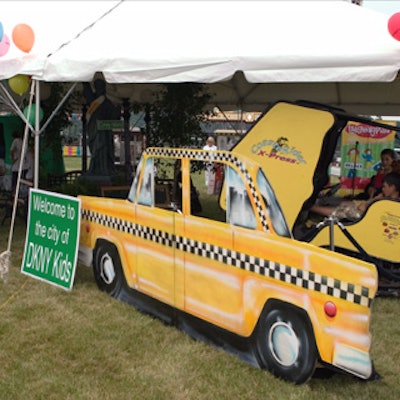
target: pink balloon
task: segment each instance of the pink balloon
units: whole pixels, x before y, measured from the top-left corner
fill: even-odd
[[[1,41],[0,42],[0,57],[6,55],[9,50],[10,46],[10,42],[9,37],[5,34],[3,34],[3,37]]]

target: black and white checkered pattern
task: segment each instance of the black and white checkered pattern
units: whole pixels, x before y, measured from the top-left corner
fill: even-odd
[[[215,245],[175,235],[146,226],[135,224],[131,222],[97,213],[90,210],[82,209],[82,219],[95,223],[154,242],[167,247],[173,247],[181,251],[217,261],[227,265],[251,272],[306,289],[321,293],[357,304],[370,307],[373,299],[368,288],[323,275],[267,260],[247,254],[237,252],[231,249],[222,248]]]

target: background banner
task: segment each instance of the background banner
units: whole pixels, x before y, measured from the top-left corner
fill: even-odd
[[[352,195],[362,192],[372,176],[376,174],[380,166],[380,154],[383,149],[388,148],[394,149],[395,139],[395,131],[380,127],[372,126],[355,122],[349,122],[342,133],[341,144],[341,174],[340,178],[341,190],[340,188],[341,195]],[[390,121],[378,121],[386,124],[395,126],[397,123]]]

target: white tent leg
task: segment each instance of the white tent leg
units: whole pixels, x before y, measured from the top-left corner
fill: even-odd
[[[40,125],[40,83],[37,79],[36,84],[36,89],[35,100],[36,104],[35,113],[35,120],[34,143],[34,175],[33,186],[36,190],[39,186],[39,139],[40,131],[39,133]]]
[[[17,181],[15,189],[10,228],[8,240],[7,250],[0,254],[0,278],[6,281],[8,276],[9,266],[11,254],[11,248],[13,236],[16,215],[18,204],[19,193],[21,177],[24,161],[25,156],[28,143],[29,129],[30,125],[27,123],[25,125],[23,141]],[[32,81],[28,109],[28,114],[26,118],[28,122],[29,121],[31,106],[33,98],[35,86],[35,81]],[[39,120],[39,115],[38,113],[36,124],[38,124]]]
[[[18,106],[13,98],[9,93],[2,82],[0,82],[0,87],[2,91],[7,98],[10,102],[12,106],[13,109],[24,122],[33,132],[33,128],[29,121],[25,116]]]
[[[40,134],[44,131],[47,126],[52,120],[53,118],[57,113],[63,105],[70,95],[75,88],[77,84],[75,81],[59,103],[47,120],[38,133],[39,134]]]

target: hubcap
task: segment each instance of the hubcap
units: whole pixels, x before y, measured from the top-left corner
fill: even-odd
[[[283,322],[276,322],[271,328],[269,333],[268,340],[268,344],[272,354],[275,359],[279,363],[284,366],[290,366],[294,364],[298,358],[299,352],[299,342],[297,337],[291,326]]]
[[[115,270],[112,259],[107,252],[102,257],[100,261],[100,269],[101,267],[100,273],[101,277],[106,284],[111,284],[113,281],[115,277]]]

